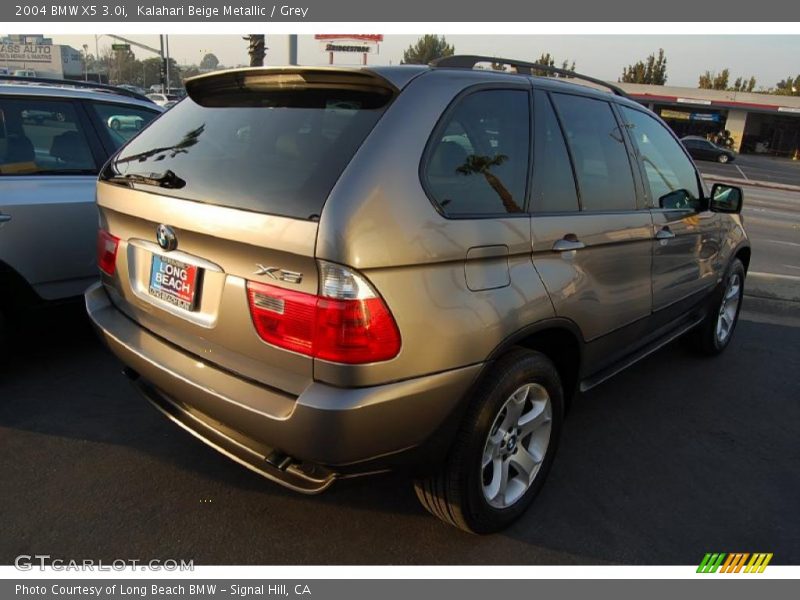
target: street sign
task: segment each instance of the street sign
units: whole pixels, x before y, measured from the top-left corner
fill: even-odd
[[[128,44],[112,44],[112,50],[117,51],[130,51],[130,45]]]

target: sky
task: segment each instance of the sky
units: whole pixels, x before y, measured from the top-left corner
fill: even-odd
[[[758,87],[770,87],[780,80],[800,73],[800,35],[609,35],[601,36],[579,35],[451,35],[446,37],[458,54],[482,54],[535,61],[543,52],[549,52],[559,63],[566,59],[575,62],[577,71],[607,80],[618,80],[625,66],[643,59],[660,48],[666,50],[668,85],[696,87],[698,76],[706,70],[719,71],[726,67],[730,69],[731,82],[738,77],[756,76]],[[170,55],[180,64],[197,64],[206,52],[213,52],[226,67],[247,64],[247,43],[237,35],[169,35]],[[398,64],[402,58],[403,50],[415,42],[419,35],[387,35],[380,47],[380,53],[369,57],[370,64]],[[319,42],[310,35],[300,35],[298,43],[298,63],[309,65],[326,64],[328,59]],[[268,35],[266,65],[284,65],[288,59],[288,35]],[[95,52],[95,35],[50,35],[56,43],[70,45],[79,50],[87,43],[90,54]],[[125,37],[150,46],[159,47],[158,35],[129,35]],[[335,64],[356,64],[361,55],[336,54]],[[98,43],[101,52],[114,41],[106,36],[100,36]],[[145,58],[152,55],[133,47],[138,58]]]

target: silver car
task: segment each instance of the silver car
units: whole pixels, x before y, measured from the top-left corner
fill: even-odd
[[[41,303],[79,296],[98,276],[95,262],[98,215],[94,200],[97,174],[107,158],[142,127],[115,128],[114,119],[124,122],[148,123],[161,112],[160,108],[130,92],[108,88],[83,87],[73,83],[31,84],[8,77],[0,82],[0,290],[0,348],[3,344],[3,322],[14,321],[8,317]]]

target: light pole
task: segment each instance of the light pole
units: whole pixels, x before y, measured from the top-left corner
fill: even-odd
[[[82,47],[84,51],[84,81],[88,81],[88,44],[83,44]]]

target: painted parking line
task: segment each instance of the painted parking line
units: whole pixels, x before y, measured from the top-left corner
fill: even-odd
[[[748,277],[755,276],[768,279],[781,279],[800,282],[800,276],[780,274],[775,273],[763,272],[751,271],[748,273]]]
[[[762,239],[761,242],[771,243],[791,246],[800,247],[800,243],[797,243],[788,241],[780,240],[766,239]]]
[[[739,172],[745,180],[749,180],[749,179],[742,169],[737,165],[734,165],[734,166]]]

